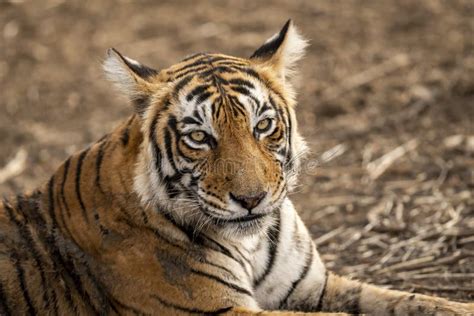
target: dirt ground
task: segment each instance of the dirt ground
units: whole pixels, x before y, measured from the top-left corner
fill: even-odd
[[[474,2],[425,0],[371,1],[179,1],[4,1],[0,2],[0,193],[5,194],[32,189],[43,182],[68,155],[98,139],[131,113],[127,103],[104,78],[100,64],[108,47],[115,47],[128,56],[158,68],[169,66],[189,54],[200,51],[213,51],[247,57],[268,37],[278,30],[291,17],[312,43],[301,68],[298,116],[301,129],[313,150],[305,164],[300,186],[292,198],[314,236],[324,260],[329,268],[340,273],[389,287],[438,295],[460,300],[474,301]],[[17,170],[8,175],[2,174],[9,162]]]

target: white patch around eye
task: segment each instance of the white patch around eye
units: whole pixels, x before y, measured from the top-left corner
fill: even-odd
[[[188,145],[190,148],[198,150],[205,150],[209,149],[209,145],[205,143],[201,144],[197,144],[196,142],[192,141],[188,135],[184,135],[186,136],[183,136],[183,140],[187,146]]]

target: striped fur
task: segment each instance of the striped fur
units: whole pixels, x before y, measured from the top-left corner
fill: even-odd
[[[284,310],[311,312],[322,316],[318,311],[404,315],[411,313],[452,315],[473,312],[472,306],[426,296],[386,290],[335,276],[326,271],[313,242],[287,195],[295,184],[300,159],[305,151],[304,143],[298,134],[294,111],[295,103],[291,81],[295,63],[302,56],[305,42],[289,21],[280,32],[268,41],[248,60],[217,54],[196,54],[165,70],[156,71],[110,49],[105,65],[107,75],[135,106],[135,113],[112,132],[88,148],[68,158],[46,184],[34,192],[3,201],[0,207],[0,315],[178,315],[182,314],[287,315]]]

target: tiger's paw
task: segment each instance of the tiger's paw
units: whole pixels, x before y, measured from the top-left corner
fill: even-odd
[[[406,300],[399,302],[391,308],[391,312],[396,315],[424,315],[451,316],[464,315],[462,316],[474,315],[474,304],[470,303],[462,303],[450,301],[445,299],[415,294],[409,296]]]
[[[348,316],[351,314],[341,313],[333,313],[315,312],[311,313],[286,311],[263,311],[253,310],[243,307],[236,307],[231,310],[224,315],[241,316],[248,316],[252,315],[267,316]]]

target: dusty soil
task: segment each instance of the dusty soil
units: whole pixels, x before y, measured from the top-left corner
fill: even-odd
[[[0,192],[6,194],[31,189],[43,182],[67,156],[102,136],[131,112],[127,102],[115,93],[102,74],[100,64],[107,47],[115,47],[127,55],[158,68],[170,65],[189,54],[200,51],[214,51],[248,57],[258,45],[280,28],[290,16],[311,41],[306,59],[302,62],[298,114],[301,130],[309,142],[312,152],[305,165],[300,186],[292,198],[309,227],[329,268],[335,271],[389,287],[434,294],[461,300],[474,299],[474,12],[474,1],[409,1],[212,1],[197,4],[193,1],[115,1],[51,1],[0,2],[0,170],[11,161],[20,161],[19,175],[0,181]],[[22,157],[26,157],[26,165],[21,166]]]

